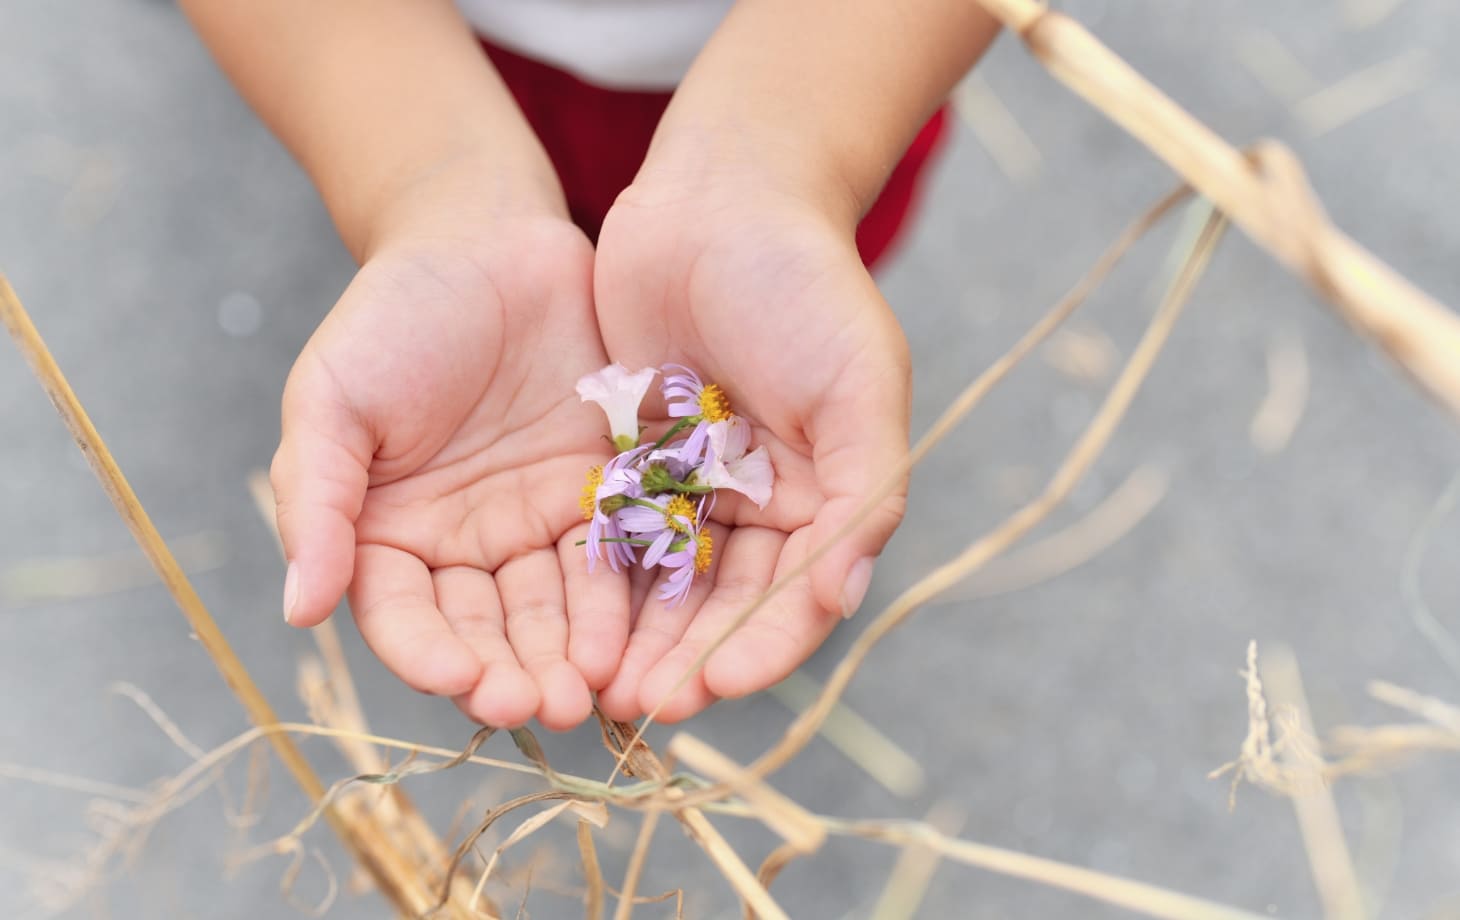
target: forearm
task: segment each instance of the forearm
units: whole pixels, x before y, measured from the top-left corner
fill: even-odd
[[[325,201],[349,250],[362,260],[400,215],[411,187],[442,171],[459,167],[481,176],[462,208],[549,208],[563,212],[562,194],[545,153],[467,26],[448,0],[182,0],[189,17],[239,91],[306,169]]]
[[[842,210],[855,221],[874,199],[914,135],[996,36],[998,24],[972,0],[740,0],[708,44],[677,93],[657,133],[646,169],[745,170],[813,196],[828,208]]]

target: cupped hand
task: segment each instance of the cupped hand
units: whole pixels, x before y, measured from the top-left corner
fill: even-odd
[[[600,237],[595,269],[595,301],[601,332],[610,358],[633,368],[675,360],[727,391],[734,412],[752,422],[752,444],[768,446],[776,473],[772,498],[764,509],[722,489],[709,525],[718,556],[681,605],[668,605],[641,585],[634,593],[636,617],[621,666],[599,698],[606,713],[627,720],[663,705],[658,718],[671,722],[696,713],[718,698],[743,696],[775,684],[803,662],[864,598],[875,558],[902,518],[906,480],[855,530],[759,610],[681,687],[674,689],[694,662],[765,589],[846,525],[869,494],[893,472],[907,452],[910,366],[903,332],[856,253],[853,220],[838,220],[797,196],[734,182],[641,179],[611,209]]]
[[[586,572],[578,498],[586,469],[611,455],[596,408],[582,405],[573,389],[578,377],[606,363],[592,308],[592,246],[566,219],[534,214],[413,230],[378,246],[298,358],[284,390],[282,439],[271,470],[281,532],[290,564],[285,591],[286,618],[295,626],[310,627],[328,617],[346,590],[361,633],[378,658],[407,684],[424,692],[451,696],[473,719],[496,726],[516,726],[534,716],[551,729],[572,728],[591,712],[591,690],[605,685],[616,669],[627,637],[628,583],[625,577]]]

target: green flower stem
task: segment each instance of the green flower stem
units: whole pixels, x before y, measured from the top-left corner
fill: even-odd
[[[682,418],[671,427],[653,446],[650,450],[657,450],[661,448],[675,435],[689,425],[697,424],[703,418],[700,416],[694,416],[690,417]]]
[[[603,538],[598,542],[605,543],[622,543],[646,547],[652,545],[651,541],[632,538]],[[575,543],[576,546],[583,546],[587,544],[588,540],[580,540]]]

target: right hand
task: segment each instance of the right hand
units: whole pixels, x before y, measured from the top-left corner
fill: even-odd
[[[612,678],[626,643],[629,597],[627,578],[600,571],[588,582],[578,498],[586,469],[611,456],[597,407],[580,404],[573,383],[606,363],[592,303],[592,246],[583,234],[555,209],[496,207],[469,177],[446,175],[429,178],[371,246],[358,274],[302,351],[284,389],[282,438],[271,469],[279,527],[291,566],[286,581],[286,616],[292,625],[309,628],[328,617],[346,591],[362,636],[387,668],[416,690],[453,697],[468,716],[491,726],[517,726],[535,715],[548,729],[571,729],[591,713],[591,694]]]

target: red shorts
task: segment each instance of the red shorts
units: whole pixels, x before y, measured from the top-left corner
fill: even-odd
[[[484,42],[485,49],[547,151],[561,180],[573,220],[595,240],[608,208],[637,173],[662,114],[671,98],[671,93],[612,90],[592,85],[550,66]],[[924,168],[940,145],[946,132],[947,111],[941,108],[921,130],[858,227],[856,242],[864,262],[870,269],[897,239],[913,207]]]

